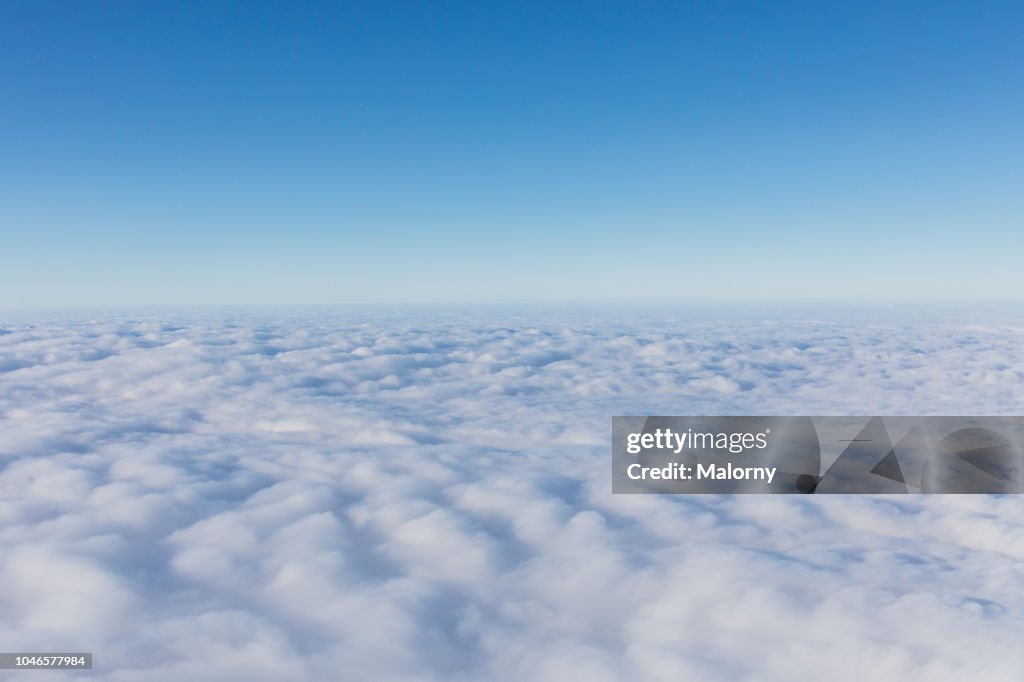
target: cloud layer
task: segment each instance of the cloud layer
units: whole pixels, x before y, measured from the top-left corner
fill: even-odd
[[[1024,675],[1024,505],[1019,497],[909,497],[611,496],[609,418],[616,414],[1018,414],[1024,397],[1024,316],[991,312],[963,317],[899,310],[729,312],[623,308],[210,311],[12,319],[0,327],[0,636],[7,651],[92,651],[96,662],[89,679],[110,680],[673,680],[1014,680]],[[67,680],[69,673],[32,671],[10,679]]]

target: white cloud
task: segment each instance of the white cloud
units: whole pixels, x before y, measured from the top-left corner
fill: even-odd
[[[1019,497],[906,497],[611,496],[609,418],[616,414],[995,414],[1016,412],[1024,395],[1024,326],[1005,315],[971,320],[901,311],[733,314],[647,310],[453,311],[439,308],[417,312],[300,310],[260,313],[236,311],[10,321],[0,336],[0,635],[9,651],[92,650],[97,680],[607,680],[1019,680],[1024,662],[1016,644],[1024,633],[1024,508]],[[10,679],[67,679],[67,673],[31,672]]]

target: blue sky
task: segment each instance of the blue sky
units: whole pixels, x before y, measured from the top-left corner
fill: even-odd
[[[0,307],[169,304],[684,299],[1012,298],[1024,289],[1024,8],[1018,3],[342,3],[4,2],[0,15]]]

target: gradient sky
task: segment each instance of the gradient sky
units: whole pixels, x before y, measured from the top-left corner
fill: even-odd
[[[1024,3],[1001,3],[366,2],[35,2],[0,0],[0,307],[222,303],[303,303],[409,301],[857,298],[1016,298],[1024,288]]]

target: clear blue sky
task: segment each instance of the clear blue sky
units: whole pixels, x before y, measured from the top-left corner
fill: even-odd
[[[637,2],[36,2],[0,0],[0,307],[290,302],[816,298],[1016,298],[1024,291],[1024,3]]]

